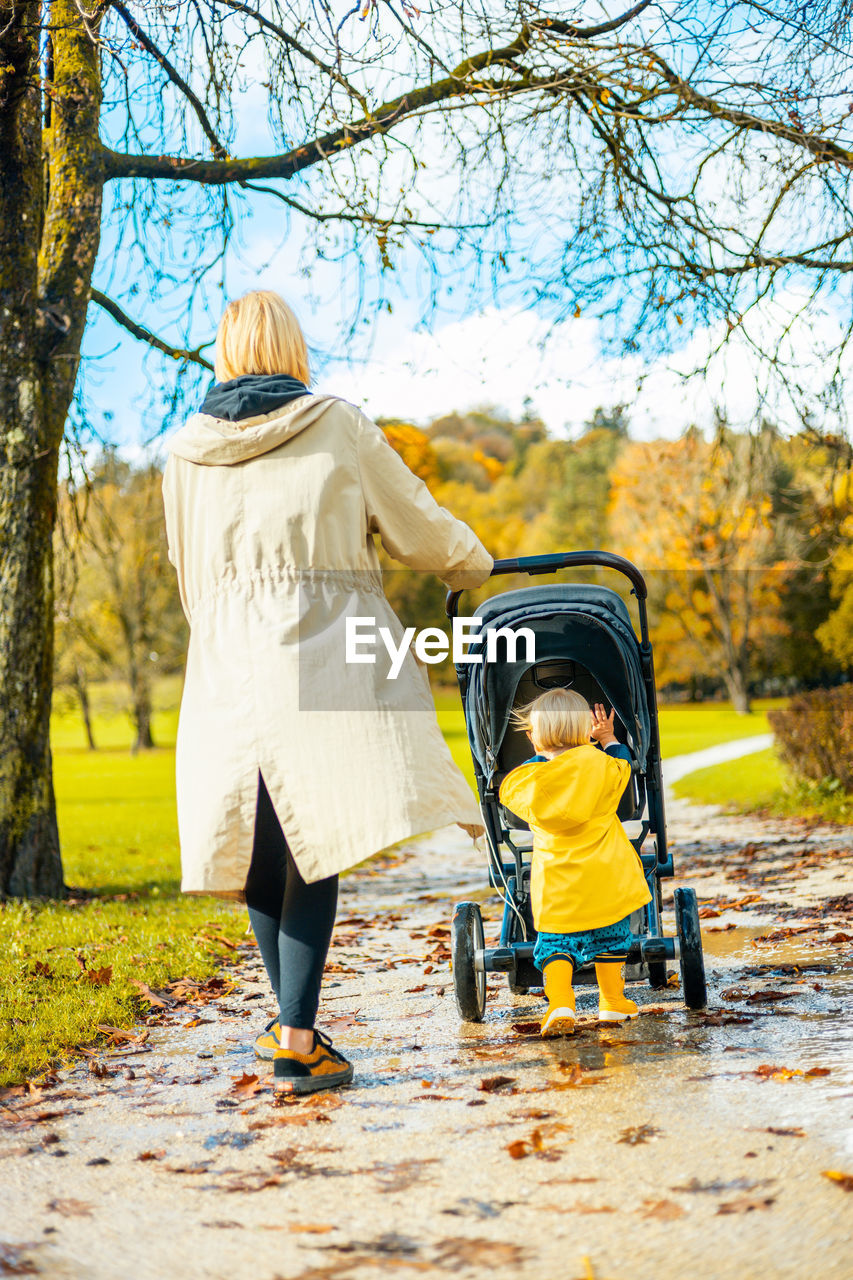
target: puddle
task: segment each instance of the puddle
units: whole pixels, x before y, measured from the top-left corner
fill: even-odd
[[[746,948],[752,956],[758,950],[751,945],[754,939],[767,932],[767,926],[752,926],[737,926],[732,929],[724,930],[702,929],[702,944],[705,957],[718,960],[738,957]]]

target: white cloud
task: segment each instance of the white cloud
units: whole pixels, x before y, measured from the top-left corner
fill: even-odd
[[[633,433],[639,437],[677,436],[690,422],[707,428],[718,404],[735,425],[750,425],[762,409],[785,429],[797,429],[798,419],[790,399],[744,336],[735,334],[727,347],[712,357],[705,373],[686,380],[686,376],[703,367],[720,342],[721,332],[705,328],[696,331],[675,356],[650,360],[638,354],[619,356],[603,352],[598,321],[581,317],[552,325],[529,311],[489,309],[427,332],[394,328],[392,318],[380,323],[371,356],[320,376],[320,387],[356,402],[373,416],[399,416],[421,423],[446,412],[493,404],[520,416],[527,395],[552,432],[576,434],[598,405],[627,404]],[[787,338],[780,336],[803,300],[791,294],[752,314],[749,331],[760,332],[765,350],[776,349],[793,360],[803,398],[816,402],[826,378],[820,352],[838,340],[840,329],[834,316],[810,314],[794,321]]]

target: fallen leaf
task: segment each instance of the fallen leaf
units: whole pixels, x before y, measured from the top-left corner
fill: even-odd
[[[807,1135],[802,1128],[779,1128],[770,1126],[764,1131],[777,1136],[782,1136],[803,1137]]]
[[[406,1191],[424,1178],[427,1167],[437,1163],[437,1158],[432,1157],[423,1159],[413,1158],[397,1162],[378,1162],[363,1171],[375,1175],[380,1189],[383,1193]]]
[[[505,1090],[506,1086],[514,1084],[518,1078],[500,1075],[483,1078],[477,1087],[479,1091],[491,1093],[501,1090]]]
[[[721,1215],[750,1212],[756,1210],[769,1208],[775,1201],[775,1197],[769,1197],[761,1199],[745,1195],[731,1201],[724,1202],[718,1206],[717,1215]]]
[[[702,1025],[715,1026],[742,1025],[754,1023],[754,1018],[731,1011],[725,1010],[719,1011],[691,1011],[691,1016],[694,1022],[702,1023]]]
[[[250,1173],[236,1177],[229,1183],[221,1184],[224,1191],[234,1193],[256,1192],[267,1188],[281,1185],[283,1180],[281,1176],[276,1174],[254,1173]]]
[[[215,1020],[209,1019],[205,1019],[197,1017],[183,1024],[185,1028],[190,1029],[202,1025],[212,1025]]]
[[[794,1068],[789,1068],[772,1064],[760,1064],[755,1070],[744,1074],[755,1076],[763,1080],[787,1081],[796,1077],[805,1078],[814,1078],[821,1077],[831,1074],[831,1068],[816,1067],[805,1070]]]
[[[51,967],[48,963],[36,960],[34,964],[33,975],[48,978],[53,977],[53,971]]]
[[[23,1244],[10,1244],[0,1242],[0,1275],[31,1275],[38,1274],[41,1270],[33,1260],[23,1255],[30,1250],[38,1249],[39,1245],[35,1241]]]
[[[763,1179],[757,1180],[740,1177],[727,1181],[718,1179],[704,1183],[694,1176],[687,1184],[671,1187],[671,1191],[680,1192],[719,1194],[726,1191],[738,1190],[751,1191],[760,1186],[769,1185],[772,1179]]]
[[[485,1238],[469,1237],[458,1237],[441,1240],[435,1246],[436,1252],[435,1263],[450,1270],[449,1264],[462,1268],[476,1266],[486,1269],[490,1272],[494,1267],[519,1267],[524,1257],[523,1250],[517,1245]]]
[[[324,1026],[336,1031],[349,1029],[358,1026],[365,1025],[364,1020],[359,1017],[360,1010],[357,1010],[350,1014],[348,1013],[329,1016],[324,1016],[323,1020]]]
[[[685,1215],[685,1210],[675,1202],[666,1199],[658,1200],[644,1200],[642,1208],[636,1211],[644,1218],[665,1221],[675,1220]]]
[[[97,986],[106,986],[110,985],[113,971],[112,966],[103,966],[105,967],[94,969],[86,969],[82,975],[81,979]]]
[[[106,1024],[98,1024],[97,1030],[108,1037],[115,1043],[143,1044],[150,1037],[150,1032],[147,1028],[140,1031],[123,1029]]]
[[[541,1027],[539,1022],[535,1021],[527,1021],[525,1022],[513,1022],[511,1025],[513,1031],[523,1036],[534,1036],[539,1037],[541,1032]]]
[[[292,1233],[321,1234],[327,1233],[335,1229],[332,1224],[313,1224],[309,1223],[301,1224],[296,1223],[288,1225],[287,1230]]]
[[[251,1074],[244,1072],[241,1077],[232,1077],[232,1087],[230,1092],[241,1097],[251,1097],[267,1086],[261,1082],[256,1074]]]
[[[662,1131],[647,1123],[641,1125],[625,1128],[622,1132],[617,1142],[630,1145],[637,1145],[645,1143],[661,1135]]]
[[[67,1217],[82,1216],[92,1216],[92,1203],[72,1198],[59,1198],[49,1202],[46,1209],[50,1212],[55,1212]]]
[[[525,1157],[531,1153],[530,1145],[527,1141],[519,1139],[512,1142],[506,1148],[512,1159],[517,1160]]]
[[[165,1150],[154,1151],[152,1150],[146,1150],[137,1155],[136,1160],[140,1162],[157,1161],[163,1158],[166,1154]]]
[[[137,980],[131,980],[130,985],[146,1000],[152,1008],[159,1009],[165,1009],[171,1006],[167,1002],[153,992],[147,984]]]
[[[843,1190],[849,1192],[853,1191],[853,1174],[849,1174],[836,1170],[821,1171],[823,1176],[841,1186]]]
[[[556,1089],[565,1089],[597,1084],[602,1080],[603,1076],[593,1076],[578,1063],[561,1062],[557,1064],[559,1070],[565,1074],[566,1079],[552,1083],[549,1087]]]

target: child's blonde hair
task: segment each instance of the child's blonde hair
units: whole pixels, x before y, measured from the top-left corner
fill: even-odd
[[[295,314],[280,295],[270,290],[249,292],[228,305],[220,321],[216,335],[214,372],[217,381],[229,381],[244,374],[288,374],[309,385],[310,371],[307,347],[303,333]]]
[[[591,727],[591,710],[586,700],[577,692],[562,688],[553,688],[541,694],[531,703],[514,711],[513,718],[519,725],[529,732],[535,749],[539,752],[581,745],[590,741]]]

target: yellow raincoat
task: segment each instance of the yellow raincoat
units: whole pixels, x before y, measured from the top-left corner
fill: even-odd
[[[539,932],[573,933],[615,924],[652,898],[637,855],[615,813],[630,775],[630,764],[587,744],[567,750],[548,761],[524,764],[505,776],[498,795],[502,804],[529,824],[533,835],[531,894],[534,921]]]

